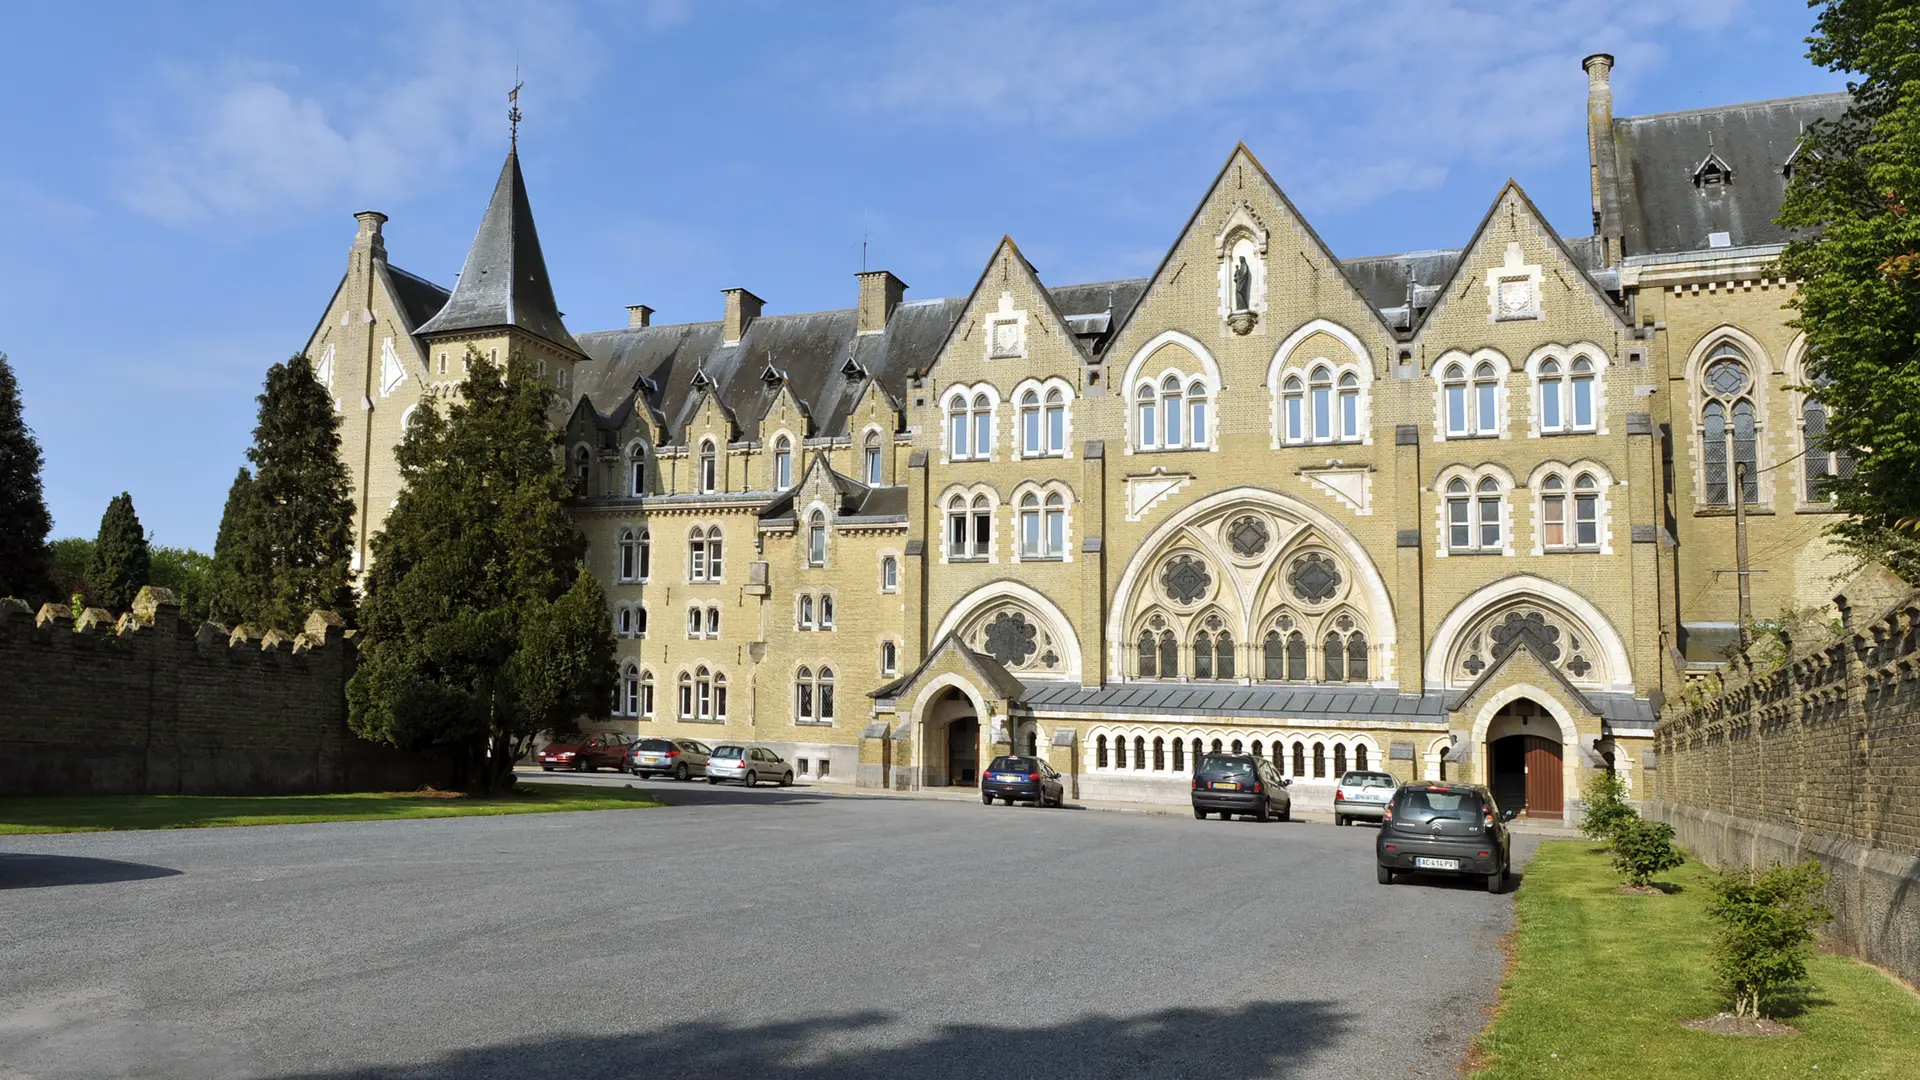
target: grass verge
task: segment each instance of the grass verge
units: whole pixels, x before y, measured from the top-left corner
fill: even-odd
[[[1514,1078],[1668,1078],[1796,1076],[1881,1078],[1912,1077],[1920,1057],[1920,998],[1872,967],[1842,957],[1819,955],[1810,963],[1812,990],[1780,1019],[1801,1030],[1799,1035],[1758,1038],[1718,1035],[1683,1028],[1678,1021],[1714,1015],[1726,1006],[1714,988],[1708,957],[1712,928],[1706,912],[1708,869],[1693,861],[1661,877],[1679,890],[1666,895],[1623,895],[1605,854],[1589,841],[1542,843],[1515,897],[1519,924],[1512,967],[1503,984],[1494,1022],[1476,1039],[1473,1076],[1487,1080]]]
[[[632,809],[661,805],[657,799],[631,789],[544,783],[508,795],[485,797],[435,791],[251,797],[139,796],[0,798],[0,835],[242,826],[341,821],[434,818],[573,811]]]

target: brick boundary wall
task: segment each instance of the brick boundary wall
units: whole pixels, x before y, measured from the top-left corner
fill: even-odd
[[[188,623],[169,590],[143,588],[132,612],[117,619],[102,609],[87,609],[76,623],[70,609],[48,604],[36,615],[20,600],[0,599],[0,795],[257,795],[415,789],[423,785],[446,786],[448,764],[363,741],[346,727],[345,685],[354,668],[355,650],[337,615],[314,613],[299,636]]]
[[[1724,677],[1709,677],[1708,694],[1670,705],[1657,731],[1648,774],[1652,780],[1648,814],[1674,825],[1681,843],[1710,866],[1755,866],[1817,857],[1833,879],[1825,900],[1836,914],[1829,936],[1861,956],[1920,985],[1920,592],[1863,624],[1852,619],[1844,598],[1837,598],[1843,632],[1816,643],[1787,642],[1786,660],[1773,670],[1754,670],[1751,655],[1735,658]]]

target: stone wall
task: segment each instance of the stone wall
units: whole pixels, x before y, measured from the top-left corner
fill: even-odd
[[[49,604],[36,616],[19,600],[0,600],[0,795],[256,795],[411,789],[447,783],[445,765],[361,740],[347,728],[344,689],[354,665],[354,650],[337,615],[315,613],[298,637],[205,625],[197,629],[183,619],[171,592],[143,588],[132,612],[116,620],[105,610],[88,609],[76,623],[69,610]]]
[[[1850,618],[1845,600],[1839,601],[1843,632],[1818,643],[1789,643],[1785,661],[1772,670],[1755,670],[1747,659],[1737,660],[1725,679],[1710,683],[1711,693],[1672,707],[1655,735],[1650,813],[1675,825],[1682,843],[1709,864],[1726,867],[1819,858],[1834,880],[1826,900],[1835,912],[1834,938],[1911,982],[1920,982],[1920,596],[1919,592],[1867,622]]]

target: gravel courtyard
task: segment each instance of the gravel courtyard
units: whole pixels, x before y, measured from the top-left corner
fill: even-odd
[[[1513,900],[1445,881],[1374,883],[1371,829],[1035,808],[645,782],[676,805],[636,811],[165,832],[8,838],[0,854],[0,1079],[122,1077],[247,1078],[772,1077],[1451,1077],[1492,999]],[[1534,840],[1515,836],[1517,869]]]

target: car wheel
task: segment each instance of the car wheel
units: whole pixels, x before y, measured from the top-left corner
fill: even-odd
[[[757,786],[757,773],[749,771],[746,775],[744,782],[746,786],[751,787]]]
[[[710,785],[717,786],[721,781],[717,778],[708,776],[707,781]]]
[[[1485,880],[1487,892],[1491,894],[1499,894],[1504,888],[1506,876],[1504,868],[1487,875]]]
[[[543,772],[550,772],[554,771],[554,767],[550,765],[542,765],[541,768]]]
[[[783,787],[788,787],[792,785],[794,781],[794,775],[790,770],[783,775],[779,785]]]
[[[1257,822],[1265,823],[1271,820],[1271,804],[1264,799],[1254,817]]]
[[[676,766],[673,776],[676,781],[683,782],[689,779],[690,772],[686,763],[682,762]]]
[[[992,805],[994,800],[992,795],[984,792],[983,791],[982,798],[983,805],[990,806]]]
[[[1196,807],[1193,809],[1194,817],[1199,820],[1206,820],[1208,812],[1202,809]]]
[[[1291,818],[1290,802],[1282,810],[1278,816],[1278,820],[1283,823],[1290,822]]]
[[[1393,883],[1393,879],[1394,871],[1386,865],[1377,865],[1377,880],[1379,884],[1387,885]]]

